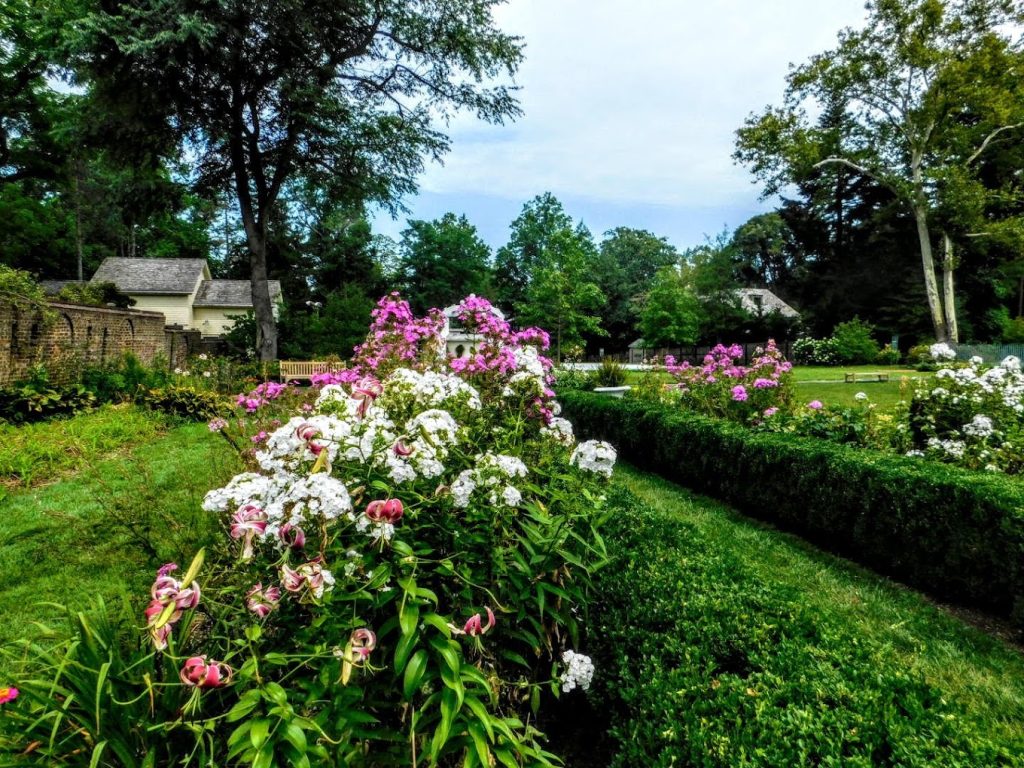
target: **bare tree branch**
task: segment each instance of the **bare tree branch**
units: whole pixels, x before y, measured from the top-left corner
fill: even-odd
[[[1012,130],[1017,128],[1024,127],[1024,122],[1020,122],[1015,124],[1003,126],[995,130],[988,135],[977,150],[965,161],[965,165],[969,165],[975,161],[984,151],[995,138],[999,134],[1005,131]]]

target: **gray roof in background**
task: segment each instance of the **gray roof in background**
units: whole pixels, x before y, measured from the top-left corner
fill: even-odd
[[[46,296],[56,296],[65,286],[83,283],[85,281],[72,280],[40,280],[39,284]]]
[[[799,317],[800,313],[769,290],[761,288],[744,288],[739,290],[740,300],[743,309],[753,314],[768,314],[775,311],[786,317]]]
[[[193,303],[194,307],[249,307],[253,306],[250,280],[209,280],[203,282]],[[271,302],[276,302],[281,294],[281,283],[271,279],[268,283]]]
[[[124,293],[131,294],[149,293],[154,294],[190,294],[202,276],[207,261],[203,259],[162,258],[139,258],[109,257],[104,260],[92,278],[92,282],[112,282]]]

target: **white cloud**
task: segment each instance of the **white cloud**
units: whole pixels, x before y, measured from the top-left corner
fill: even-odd
[[[497,14],[502,29],[525,37],[526,59],[518,77],[525,117],[508,126],[483,126],[468,116],[455,119],[449,128],[454,145],[443,166],[432,166],[420,181],[423,191],[443,195],[488,194],[522,201],[546,189],[558,195],[620,204],[695,207],[754,205],[758,193],[746,171],[732,163],[733,133],[748,114],[780,100],[787,67],[833,45],[839,28],[863,22],[863,0],[710,0],[703,2],[658,0],[513,0]]]

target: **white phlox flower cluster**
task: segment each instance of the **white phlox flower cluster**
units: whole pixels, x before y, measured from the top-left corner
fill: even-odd
[[[372,522],[364,516],[360,516],[356,522],[356,530],[364,534],[374,541],[382,540],[388,543],[392,538],[395,531],[395,526],[387,522]]]
[[[271,472],[283,470],[296,471],[302,464],[316,461],[319,455],[313,452],[313,445],[327,452],[329,461],[333,462],[337,457],[341,443],[352,435],[351,423],[329,415],[315,415],[307,417],[295,417],[270,434],[263,449],[257,452],[255,457],[261,468]],[[303,440],[297,434],[297,429],[305,423],[316,429],[316,436],[310,441]]]
[[[433,371],[420,372],[410,369],[398,369],[391,374],[383,384],[384,390],[382,397],[382,402],[404,396],[411,398],[415,405],[421,408],[436,408],[452,401],[463,400],[470,409],[478,410],[482,407],[478,391],[455,374]]]
[[[933,437],[928,440],[927,445],[929,449],[940,451],[950,457],[956,459],[963,458],[966,449],[966,445],[963,441],[948,439],[943,440]]]
[[[565,446],[572,446],[575,440],[572,423],[565,419],[558,417],[554,417],[547,426],[541,428],[541,434]]]
[[[529,474],[526,466],[518,457],[489,453],[476,456],[475,468],[462,471],[452,484],[450,491],[456,507],[464,508],[468,506],[472,495],[479,489],[485,492],[488,503],[493,506],[517,507],[522,501],[521,491],[508,481]]]
[[[233,511],[249,503],[262,509],[267,501],[275,497],[279,491],[278,485],[274,478],[251,472],[246,472],[236,476],[224,487],[211,490],[206,494],[202,506],[202,510],[210,512],[225,512],[229,510]]]
[[[567,650],[562,653],[562,661],[567,666],[561,676],[562,692],[569,692],[578,687],[584,691],[588,690],[592,681],[595,669],[592,659],[588,656],[571,650]]]
[[[974,437],[985,438],[991,436],[995,431],[992,419],[985,415],[981,414],[976,414],[971,421],[963,426],[962,431],[966,434]]]
[[[386,468],[391,479],[396,483],[411,482],[419,477],[434,478],[441,476],[445,470],[443,460],[447,458],[449,449],[458,443],[459,426],[449,412],[438,409],[429,409],[410,419],[405,426],[406,439],[401,439],[383,451],[378,457],[378,463]]]
[[[343,518],[354,522],[353,507],[346,485],[324,472],[305,476],[279,471],[271,475],[260,475],[253,473],[243,473],[232,479],[227,486],[207,492],[202,506],[204,510],[214,512],[233,512],[240,507],[251,505],[262,509],[268,521],[262,538],[279,542],[279,529],[286,523],[306,529]]]
[[[593,440],[589,440],[578,445],[570,457],[570,462],[584,470],[594,472],[607,477],[611,477],[617,457],[615,449],[608,442]]]
[[[956,356],[956,352],[946,343],[940,342],[930,346],[929,353],[933,360],[938,361],[954,360]]]

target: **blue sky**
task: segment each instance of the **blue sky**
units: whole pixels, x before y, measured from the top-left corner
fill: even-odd
[[[618,225],[649,229],[681,248],[695,245],[773,205],[758,200],[759,190],[746,170],[731,161],[733,133],[749,113],[780,101],[788,66],[833,46],[838,29],[862,24],[865,14],[862,0],[512,0],[496,14],[501,29],[526,39],[526,59],[517,77],[524,117],[506,126],[489,126],[463,115],[448,126],[453,146],[443,165],[432,165],[420,180],[420,194],[405,200],[413,218],[433,219],[449,211],[466,215],[493,248],[507,240],[508,226],[528,199],[547,190],[555,194],[574,218],[583,220],[596,235]],[[397,238],[406,223],[381,214],[374,223],[377,231]]]

